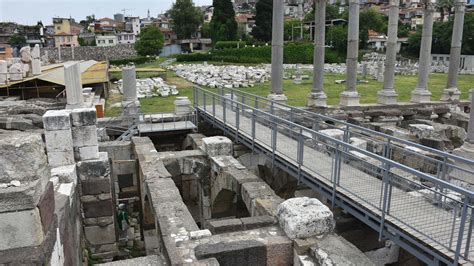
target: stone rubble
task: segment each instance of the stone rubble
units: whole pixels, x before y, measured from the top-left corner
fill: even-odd
[[[137,96],[139,98],[148,98],[157,96],[166,97],[173,95],[178,95],[179,91],[177,90],[175,85],[170,85],[165,82],[162,78],[158,77],[152,77],[154,78],[138,79],[136,80]],[[116,82],[118,86],[119,91],[123,94],[123,80],[121,79]]]

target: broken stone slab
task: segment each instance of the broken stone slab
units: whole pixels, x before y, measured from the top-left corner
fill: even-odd
[[[233,144],[231,140],[226,137],[220,136],[216,136],[214,137],[203,138],[202,140],[202,144],[201,148],[209,157],[220,156],[232,156],[233,154]]]
[[[70,110],[48,110],[43,116],[43,125],[45,130],[55,131],[56,130],[66,130],[71,128]]]
[[[304,197],[302,198],[295,198],[289,199],[282,203],[278,208],[278,220],[280,225],[290,239],[305,238],[322,235],[332,232],[335,226],[332,212],[323,204],[318,199]]]
[[[363,253],[352,244],[343,238],[339,236],[333,234],[329,234],[312,246],[310,250],[311,257],[315,259],[318,265],[346,265],[355,266],[359,265],[370,266],[375,266],[375,264]]]

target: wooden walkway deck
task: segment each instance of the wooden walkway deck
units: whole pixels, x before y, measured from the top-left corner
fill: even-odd
[[[390,214],[385,216],[385,221],[393,225],[397,228],[447,257],[454,257],[454,252],[459,231],[460,217],[455,216],[454,211],[440,208],[434,205],[426,198],[418,197],[393,186],[390,205]],[[356,167],[344,160],[341,165],[340,180],[337,192],[351,199],[357,204],[378,217],[382,216],[381,199],[383,184],[381,180]],[[333,158],[329,154],[309,147],[305,145],[303,159],[303,170],[319,181],[332,187],[331,176]],[[275,154],[289,163],[297,166],[297,153],[298,141],[278,132],[276,150]],[[271,151],[272,128],[257,122],[255,133],[255,142]],[[251,141],[252,123],[251,118],[239,114],[239,135]],[[226,126],[236,129],[236,114],[231,108],[226,108]],[[215,117],[223,123],[223,107],[215,104]],[[461,253],[464,254],[468,228],[466,223]],[[474,245],[471,244],[469,260],[474,260]],[[206,112],[208,116],[212,116],[212,106],[206,106]],[[362,159],[355,157],[350,159],[357,161]],[[202,113],[205,108],[199,107]],[[474,238],[470,241],[474,244]]]

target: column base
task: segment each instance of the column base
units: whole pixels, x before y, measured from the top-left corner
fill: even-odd
[[[447,88],[445,89],[444,89],[440,100],[443,101],[459,101],[460,99],[461,92],[457,89],[459,88]]]
[[[397,99],[398,95],[394,90],[387,91],[389,90],[382,90],[378,92],[378,103],[381,104],[387,104],[385,105],[391,104],[395,104],[397,103]]]
[[[309,93],[308,95],[308,99],[307,106],[310,107],[326,107],[327,105],[327,97],[325,93],[323,92],[318,92],[316,93]]]
[[[429,90],[421,88],[416,88],[411,94],[411,102],[417,103],[421,103],[430,102],[432,93]]]
[[[139,114],[140,110],[140,102],[137,100],[133,101],[122,101],[122,106],[123,110],[122,115],[125,116],[134,116]]]
[[[340,94],[340,105],[343,106],[356,106],[360,105],[360,97],[357,91],[345,91]]]
[[[288,98],[283,94],[272,94],[274,93],[270,94],[267,97],[268,100],[274,101],[281,104],[287,104]]]
[[[72,110],[73,109],[83,108],[84,106],[84,104],[67,104],[65,108],[66,109]]]

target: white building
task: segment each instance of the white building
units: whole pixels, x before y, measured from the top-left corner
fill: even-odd
[[[96,35],[96,45],[99,46],[113,46],[117,45],[117,36],[113,35]]]
[[[125,17],[125,21],[126,21],[125,25],[125,29],[127,32],[131,32],[135,34],[137,37],[140,33],[140,25],[141,25],[139,17]]]
[[[117,40],[118,44],[133,44],[135,43],[137,39],[134,33],[124,32],[122,32],[117,34]]]

